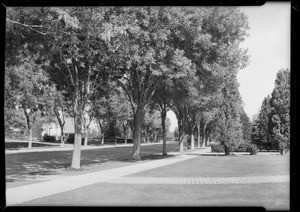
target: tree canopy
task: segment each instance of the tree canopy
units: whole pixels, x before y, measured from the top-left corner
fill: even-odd
[[[161,130],[163,142],[163,154],[166,154],[166,135],[169,123],[165,113],[170,109],[177,115],[180,149],[183,150],[183,143],[189,136],[192,141],[190,148],[194,148],[194,133],[205,140],[214,129],[219,132],[219,141],[230,151],[232,144],[241,139],[242,126],[241,119],[246,123],[247,119],[242,109],[236,78],[238,71],[245,67],[248,61],[247,51],[239,45],[247,36],[248,24],[247,17],[238,9],[234,7],[146,7],[81,7],[9,8],[7,12],[6,43],[6,107],[15,110],[10,106],[19,91],[19,102],[41,113],[48,104],[43,95],[51,89],[57,92],[64,104],[59,106],[61,111],[68,111],[69,116],[74,117],[75,129],[75,138],[72,162],[72,168],[80,168],[81,139],[86,127],[86,118],[97,120],[103,134],[110,127],[114,135],[121,134],[128,138],[127,129],[132,128],[133,146],[132,160],[139,160],[142,137]],[[278,109],[278,102],[273,101],[273,107]],[[52,101],[53,107],[61,101]],[[9,116],[9,109],[5,115]]]

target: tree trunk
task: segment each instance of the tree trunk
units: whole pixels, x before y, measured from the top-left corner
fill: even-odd
[[[190,149],[193,149],[191,150],[195,149],[194,146],[194,135],[192,131],[191,134],[191,142]]]
[[[202,147],[205,147],[205,133],[206,127],[206,123],[204,123],[202,137]]]
[[[206,132],[205,141],[205,146],[208,146],[208,138],[209,136]]]
[[[185,151],[184,150],[183,146],[184,147],[183,143],[184,141],[185,135],[183,131],[183,123],[184,123],[183,119],[178,116],[177,117],[178,128],[179,140],[179,151],[181,152]]]
[[[133,137],[133,149],[132,160],[137,161],[135,160],[140,160],[140,149],[141,143],[142,125],[144,116],[144,112],[142,109],[138,108],[137,108],[134,115],[134,121],[133,119],[134,124]]]
[[[88,137],[87,132],[86,132],[84,140],[84,146],[87,146],[88,144]]]
[[[101,145],[104,145],[104,132],[102,132],[102,134]]]
[[[183,145],[185,140],[185,136],[186,137],[184,133],[182,133],[179,141],[179,152],[183,152],[184,150],[184,145]]]
[[[163,153],[161,154],[166,155],[167,155],[166,144],[166,125],[165,127],[166,113],[167,113],[166,110],[166,105],[164,102],[161,108],[161,115],[162,131],[163,147]]]
[[[80,112],[79,112],[77,107],[75,107],[77,113],[76,113],[74,118],[75,120],[74,122],[75,126],[75,130],[74,145],[72,161],[71,167],[75,169],[79,169],[80,167],[81,149],[82,125],[82,116]]]
[[[207,140],[207,146],[211,145],[210,144],[210,135],[208,135]]]
[[[64,137],[63,137],[64,135],[63,130],[65,123],[64,117],[62,113],[62,117],[61,118],[58,110],[56,106],[55,105],[54,109],[53,109],[59,124],[61,131],[61,140],[60,138],[61,143],[60,146],[63,147],[64,145]]]
[[[143,133],[142,131],[142,143],[146,143],[146,132]]]
[[[126,146],[127,142],[127,128],[125,131],[125,138],[124,143]]]
[[[197,122],[197,148],[200,148],[200,143],[201,139],[200,134],[200,122]]]
[[[29,132],[29,137],[28,148],[32,148],[32,130],[30,127]]]
[[[225,155],[228,156],[226,155],[230,155],[230,149],[226,146],[224,146]]]
[[[61,127],[61,140],[60,138],[61,142],[60,146],[63,147],[64,145],[64,136],[63,127]]]

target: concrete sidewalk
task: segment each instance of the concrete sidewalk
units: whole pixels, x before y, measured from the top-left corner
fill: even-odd
[[[59,193],[68,191],[90,185],[101,182],[106,182],[131,174],[155,168],[172,164],[196,157],[197,155],[210,152],[212,150],[209,148],[203,148],[185,152],[172,152],[168,155],[174,155],[174,157],[137,164],[124,167],[117,168],[101,171],[91,173],[68,177],[63,177],[59,179],[28,185],[6,189],[6,196],[7,206],[20,205],[24,202],[48,196]]]

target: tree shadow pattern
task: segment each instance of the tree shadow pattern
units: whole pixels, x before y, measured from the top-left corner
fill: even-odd
[[[56,151],[52,152],[33,152],[13,154],[6,154],[5,160],[6,172],[6,181],[11,182],[34,178],[43,175],[57,175],[63,170],[68,169],[71,165],[72,155],[72,151]],[[131,161],[132,147],[116,147],[114,148],[108,148],[88,150],[83,150],[81,154],[81,166],[84,168],[93,165],[104,163],[110,161],[128,162]],[[172,155],[162,155],[162,145],[149,145],[145,146],[142,146],[140,154],[141,160],[157,160],[169,157],[172,157]],[[178,143],[167,143],[167,152],[175,151],[179,151]]]

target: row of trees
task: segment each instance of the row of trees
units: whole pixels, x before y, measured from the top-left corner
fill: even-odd
[[[183,151],[183,143],[188,137],[192,140],[190,149],[194,148],[194,136],[197,132],[198,147],[201,138],[206,139],[213,135],[224,147],[227,155],[243,137],[243,129],[246,125],[241,120],[243,113],[236,76],[239,70],[246,66],[248,60],[247,51],[241,48],[240,44],[247,36],[248,24],[246,16],[235,7],[203,7],[199,8],[181,7],[108,7],[52,8],[7,8],[6,44],[5,101],[6,112],[5,120],[9,123],[10,116],[8,112],[20,108],[24,111],[29,132],[37,117],[45,117],[54,110],[59,123],[63,126],[65,113],[71,114],[75,124],[75,137],[72,164],[72,168],[80,168],[81,138],[92,118],[98,120],[100,126],[113,121],[124,124],[124,129],[131,124],[133,135],[133,160],[140,160],[140,147],[143,129],[148,134],[147,113],[153,115],[155,110],[160,113],[163,142],[163,154],[166,154],[166,114],[170,108],[177,116],[180,151]]]
[[[275,82],[275,87],[270,95],[264,98],[261,106],[260,111],[254,123],[252,138],[253,140],[257,139],[258,141],[266,144],[270,144],[268,148],[273,148],[279,150],[282,154],[288,151],[290,147],[290,71],[287,69],[283,69],[278,71]]]

